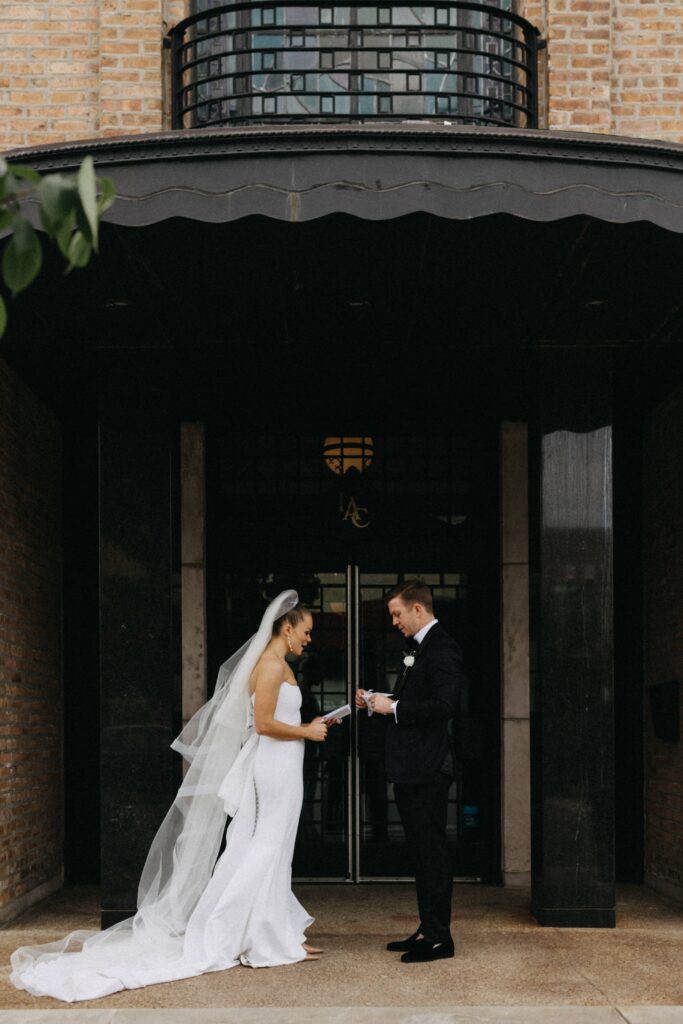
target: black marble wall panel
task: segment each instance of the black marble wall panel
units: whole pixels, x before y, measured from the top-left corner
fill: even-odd
[[[614,926],[614,739],[612,529],[612,451],[610,368],[598,357],[547,354],[541,370],[538,473],[540,490],[539,589],[534,632],[538,639],[538,671],[534,681],[532,767],[534,800],[532,819],[532,900],[534,915],[543,925],[607,927]]]
[[[123,418],[110,408],[116,404],[109,395],[108,408],[101,417],[99,435],[100,540],[101,783],[101,855],[102,921],[105,926],[135,911],[138,880],[151,839],[169,807],[177,785],[178,759],[168,750],[174,734],[174,652],[172,620],[172,505],[170,431],[150,413],[146,418]]]

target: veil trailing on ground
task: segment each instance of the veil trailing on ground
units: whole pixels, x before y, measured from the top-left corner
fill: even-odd
[[[138,893],[138,911],[133,924],[134,930],[146,932],[155,945],[183,934],[190,915],[210,877],[218,854],[228,810],[234,816],[239,801],[234,799],[227,809],[219,792],[252,728],[249,680],[256,664],[272,635],[274,622],[297,605],[298,595],[292,590],[281,593],[269,606],[256,634],[220,667],[214,696],[192,718],[172,745],[189,763],[189,769],[175,799],[151,846],[141,877]]]
[[[274,622],[296,606],[299,598],[294,590],[283,591],[268,606],[256,634],[221,666],[213,697],[192,717],[172,745],[190,765],[173,803],[152,842],[139,883],[137,914],[101,932],[76,931],[58,942],[18,949],[12,956],[12,981],[16,986],[38,994],[47,994],[37,980],[40,974],[59,974],[60,988],[58,999],[82,999],[85,976],[109,965],[112,960],[146,964],[149,958],[171,962],[181,957],[184,933],[193,911],[212,874],[218,855],[228,813],[233,817],[239,805],[241,793],[240,755],[253,733],[249,680],[256,664],[272,636]],[[103,994],[100,975],[94,996]],[[71,977],[77,980],[71,996],[68,982]]]

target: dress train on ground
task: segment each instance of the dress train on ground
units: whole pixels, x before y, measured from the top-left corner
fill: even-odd
[[[296,963],[305,959],[305,930],[313,921],[291,891],[291,864],[303,797],[303,740],[283,741],[264,736],[252,737],[252,749],[240,769],[244,771],[242,801],[227,833],[226,845],[182,935],[166,935],[151,943],[136,916],[101,933],[75,932],[56,943],[19,949],[13,954],[11,979],[15,986],[38,996],[50,996],[69,1002],[99,998],[118,991],[186,978],[243,964],[254,968]],[[301,693],[297,686],[282,682],[274,717],[288,724],[300,724]]]

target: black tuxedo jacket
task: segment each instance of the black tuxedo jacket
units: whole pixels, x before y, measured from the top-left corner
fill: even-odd
[[[414,666],[405,669],[397,682],[393,695],[398,701],[396,720],[389,714],[385,749],[387,775],[391,782],[405,784],[426,784],[445,781],[454,774],[449,722],[458,713],[464,677],[460,647],[437,621],[415,651]]]

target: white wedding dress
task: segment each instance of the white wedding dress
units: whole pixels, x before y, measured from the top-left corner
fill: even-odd
[[[38,996],[50,996],[69,1002],[94,999],[119,991],[190,977],[243,964],[257,968],[294,963],[306,959],[304,931],[313,921],[291,891],[291,863],[303,796],[304,739],[284,741],[252,733],[239,757],[241,802],[227,833],[226,846],[181,935],[166,935],[160,946],[137,933],[132,919],[109,930],[107,943],[97,943],[101,933],[76,932],[60,943],[19,949],[12,955],[12,980],[15,986]],[[297,685],[281,683],[274,718],[291,725],[300,725],[301,694]]]

